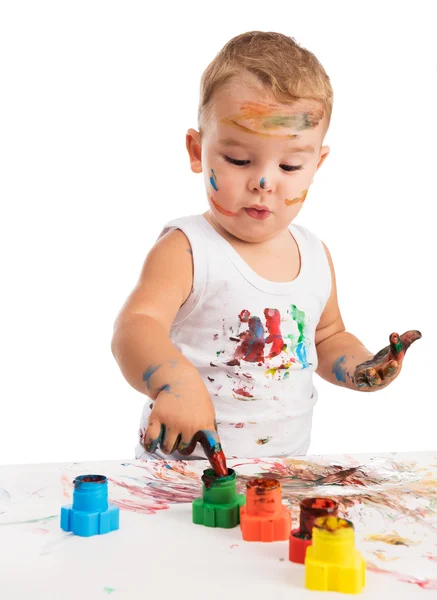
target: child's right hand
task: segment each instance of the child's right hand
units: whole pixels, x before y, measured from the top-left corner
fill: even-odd
[[[177,450],[184,455],[192,454],[198,441],[203,447],[208,458],[220,444],[216,426],[214,408],[208,392],[200,378],[198,382],[192,382],[182,387],[174,386],[170,389],[163,389],[156,398],[150,415],[148,427],[145,433],[143,442],[145,450],[152,453],[159,447],[167,455]]]

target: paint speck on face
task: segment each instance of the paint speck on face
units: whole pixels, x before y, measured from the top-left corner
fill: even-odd
[[[217,186],[217,178],[215,173],[213,169],[211,169],[211,173],[210,182],[212,186],[215,191],[219,191],[218,187]]]
[[[210,195],[209,194],[209,198],[211,202],[217,211],[222,214],[226,216],[234,216],[237,214],[233,212],[228,210],[223,207]]]
[[[337,380],[338,381],[342,381],[340,382],[346,383],[346,369],[344,366],[346,355],[343,355],[334,362],[332,370],[332,373],[334,373]]]
[[[304,202],[307,196],[308,192],[308,190],[304,190],[300,196],[293,199],[285,199],[285,204],[288,206],[292,206]]]
[[[260,185],[261,189],[265,189],[266,185],[266,178],[263,177],[260,181]]]
[[[263,445],[269,442],[272,438],[272,436],[266,436],[268,437],[258,439],[256,442],[259,445]]]

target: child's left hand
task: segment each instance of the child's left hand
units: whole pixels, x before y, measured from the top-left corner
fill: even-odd
[[[362,363],[356,367],[353,377],[353,381],[356,387],[363,391],[375,391],[384,387],[393,381],[400,373],[404,356],[406,351],[413,342],[422,337],[420,332],[416,330],[411,330],[399,336],[396,332],[390,335],[390,344],[381,350],[371,359]]]

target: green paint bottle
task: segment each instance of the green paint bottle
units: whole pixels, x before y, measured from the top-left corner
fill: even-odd
[[[202,475],[203,489],[203,497],[195,499],[192,505],[192,513],[193,523],[204,525],[208,527],[232,528],[238,525],[240,521],[240,507],[245,504],[246,499],[244,494],[236,494],[236,476],[234,470],[228,469],[228,477],[218,477],[215,473],[213,469],[206,469]]]

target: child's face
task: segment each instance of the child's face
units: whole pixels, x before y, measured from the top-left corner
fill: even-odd
[[[212,219],[235,237],[248,242],[262,242],[274,237],[284,230],[300,211],[315,173],[329,153],[329,147],[322,145],[326,129],[327,119],[320,104],[316,101],[300,99],[294,104],[280,104],[258,86],[234,82],[219,89],[215,94],[207,122],[201,137],[197,131],[190,129],[187,134],[187,146],[190,156],[192,171],[204,173],[206,191]]]

